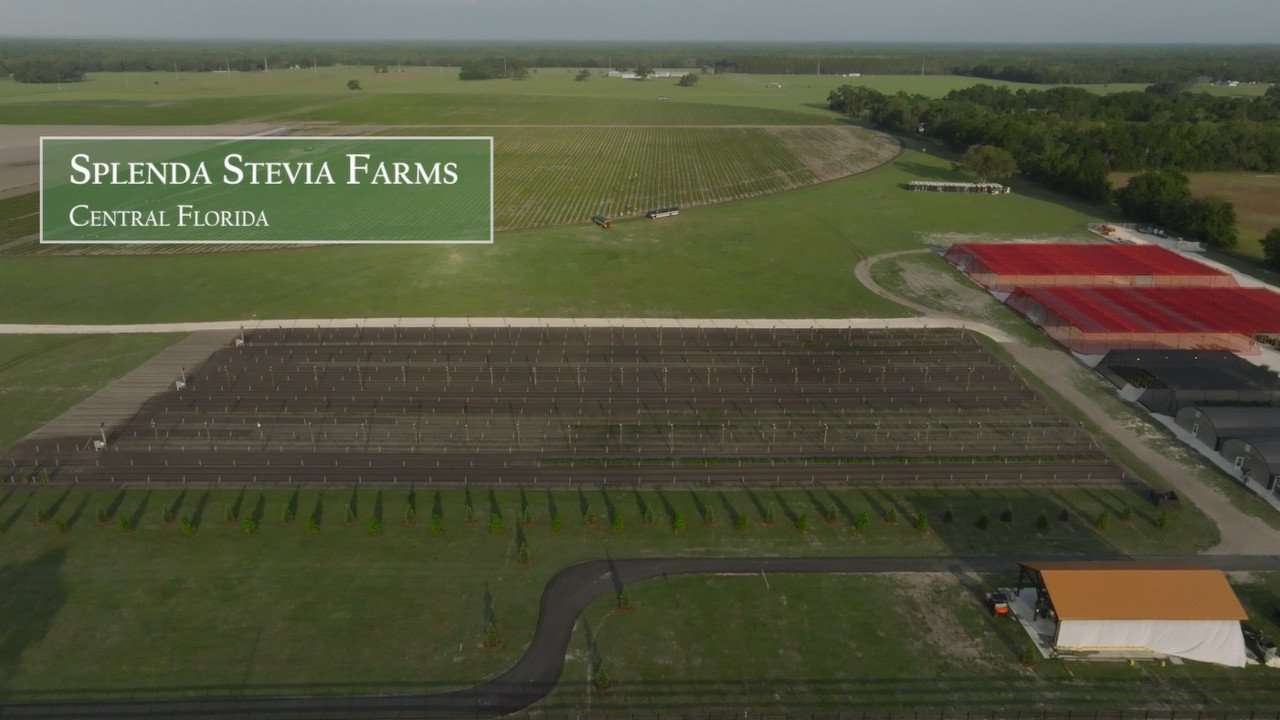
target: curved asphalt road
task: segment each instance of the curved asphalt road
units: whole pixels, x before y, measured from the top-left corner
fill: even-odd
[[[888,557],[835,557],[779,558],[666,558],[586,561],[556,573],[543,591],[538,621],[533,639],[523,656],[505,673],[472,688],[437,694],[211,698],[207,699],[64,701],[0,703],[0,718],[110,719],[115,718],[190,718],[213,719],[247,718],[329,720],[400,718],[491,717],[517,712],[549,695],[558,682],[577,617],[596,597],[617,591],[617,587],[660,576],[696,574],[833,574],[1003,572],[1012,570],[1016,564],[1008,558]],[[1210,565],[1225,570],[1280,570],[1280,558],[1269,556],[1219,556],[1212,558],[1148,558]]]

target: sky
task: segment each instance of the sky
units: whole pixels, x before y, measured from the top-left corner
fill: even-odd
[[[1280,0],[0,0],[0,37],[112,37],[194,39],[501,40],[524,41],[678,41],[1074,43],[1280,43]]]

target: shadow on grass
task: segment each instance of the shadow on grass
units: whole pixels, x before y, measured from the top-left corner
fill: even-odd
[[[66,528],[70,530],[75,528],[81,519],[88,506],[89,501],[89,497],[87,493],[82,493],[79,502],[68,517],[66,523]]]
[[[169,523],[174,521],[178,516],[181,511],[183,505],[188,491],[184,488],[167,507],[164,513],[164,522]]]
[[[852,510],[844,499],[828,488],[826,494],[836,509],[849,526],[853,526],[855,522],[855,516]]]
[[[134,529],[138,528],[149,504],[152,494],[151,490],[147,490],[143,495],[128,520],[128,527]]]
[[[250,517],[254,524],[261,524],[265,515],[265,509],[266,503],[265,494],[260,493],[256,501]]]
[[[203,520],[204,514],[211,498],[210,491],[206,490],[201,494],[190,516],[190,521],[193,528],[199,528]]]
[[[0,534],[6,533],[16,524],[18,520],[24,513],[30,504],[35,494],[34,492],[29,492],[20,505],[15,508],[11,514],[7,516],[3,522],[0,522]]]
[[[916,178],[931,180],[964,181],[969,178],[949,167],[943,167],[907,160],[900,160],[897,164],[898,168],[912,175]]]
[[[1030,556],[1053,554],[1078,555],[1101,558],[1124,557],[1110,542],[1087,527],[1059,520],[1063,506],[1058,495],[1040,493],[1025,489],[994,493],[981,493],[974,491],[915,494],[912,499],[913,506],[928,517],[930,530],[954,555],[1006,555],[1024,552]],[[1041,514],[1048,519],[1048,526],[1042,529],[1037,526]],[[1004,522],[1001,517],[1007,509],[1012,509],[1012,519]],[[985,515],[987,521],[985,528],[977,521]],[[949,509],[952,513],[951,521],[944,520]]]
[[[100,509],[98,519],[100,523],[104,523],[109,522],[115,518],[126,497],[127,490],[122,488],[118,492],[104,507]]]
[[[0,568],[0,588],[21,588],[21,592],[0,592],[0,617],[21,621],[0,622],[0,688],[6,688],[21,668],[21,658],[26,651],[43,640],[67,599],[67,592],[62,579],[62,569],[66,559],[66,549],[58,546],[30,560],[11,563]]]

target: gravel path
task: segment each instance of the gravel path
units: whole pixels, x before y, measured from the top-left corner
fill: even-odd
[[[418,317],[400,318],[299,319],[127,324],[80,324],[0,323],[0,334],[115,334],[253,330],[257,329],[300,328],[479,327],[586,327],[792,329],[887,329],[964,328],[984,334],[1001,343],[1013,342],[1009,336],[997,328],[961,318],[862,318],[840,319],[687,319],[665,318],[515,318]]]

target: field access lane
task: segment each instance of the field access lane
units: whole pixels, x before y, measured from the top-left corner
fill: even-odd
[[[0,335],[23,335],[130,334],[279,329],[374,328],[420,328],[429,327],[452,328],[564,328],[569,327],[753,329],[903,329],[960,328],[980,333],[1000,343],[1016,342],[1008,334],[988,324],[957,318],[946,318],[750,319],[607,318],[430,317],[408,317],[404,318],[358,318],[251,320],[177,323],[121,324],[44,324],[0,323]]]

